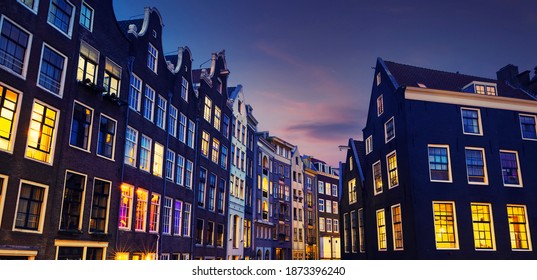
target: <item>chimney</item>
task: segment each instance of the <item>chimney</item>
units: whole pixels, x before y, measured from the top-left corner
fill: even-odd
[[[518,85],[519,79],[518,81],[517,77],[519,73],[518,70],[518,66],[512,65],[513,64],[508,64],[496,72],[497,76],[497,80],[507,82],[511,84],[512,85]]]
[[[525,87],[529,85],[530,81],[530,71],[528,70],[525,71],[517,75],[517,79],[518,79],[520,85]]]

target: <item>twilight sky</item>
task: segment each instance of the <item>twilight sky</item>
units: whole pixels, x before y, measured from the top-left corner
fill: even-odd
[[[162,15],[164,24],[163,45],[166,54],[175,54],[179,46],[189,46],[194,59],[193,67],[197,68],[211,57],[211,53],[225,50],[227,65],[231,72],[228,86],[243,85],[246,103],[252,104],[261,131],[265,130],[299,147],[300,153],[314,156],[336,167],[344,160],[345,152],[339,151],[338,145],[347,144],[349,138],[361,139],[369,102],[376,58],[423,67],[491,78],[495,78],[497,70],[508,64],[518,65],[520,72],[527,70],[533,71],[537,64],[537,2],[533,0],[489,0],[449,1],[391,0],[385,1],[327,0],[203,0],[189,1],[167,0],[113,0],[117,20],[143,17],[144,7],[156,7]]]

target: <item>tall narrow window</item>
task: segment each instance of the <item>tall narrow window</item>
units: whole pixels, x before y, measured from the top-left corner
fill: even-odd
[[[26,151],[26,157],[51,164],[53,160],[53,155],[55,136],[58,114],[56,110],[36,100],[34,101],[28,135]]]
[[[433,202],[433,207],[434,221],[435,231],[436,249],[458,249],[458,238],[457,234],[456,221],[455,206],[453,202]]]
[[[202,168],[200,168],[200,172],[199,183],[197,200],[198,206],[203,207],[205,207],[205,193],[207,177],[207,173],[206,169]]]
[[[57,96],[62,96],[64,84],[65,74],[65,70],[67,63],[67,58],[44,43],[42,53],[40,69],[38,80],[38,85],[42,88],[51,93]]]
[[[173,199],[166,196],[163,202],[163,212],[162,217],[163,215],[162,224],[162,233],[165,234],[170,235],[171,233],[172,227],[172,217]],[[175,231],[175,226],[174,229]]]
[[[355,213],[352,218],[356,220],[357,218],[358,226],[359,246],[359,250],[361,253],[365,252],[365,223],[364,219],[363,208],[359,208],[361,209],[358,209],[358,215],[356,218],[356,213],[354,212]],[[353,252],[357,252],[354,244],[353,247]],[[353,232],[357,231],[353,228]],[[354,239],[356,235],[354,232]],[[356,225],[356,221],[354,224]]]
[[[386,230],[385,212],[384,209],[376,210],[377,229],[378,251],[384,251],[387,249]]]
[[[526,210],[526,206],[522,205],[507,205],[507,211],[509,227],[511,246],[512,250],[532,250],[529,228],[528,220]]]
[[[377,99],[377,114],[378,116],[382,115],[384,111],[383,97],[382,93]]]
[[[152,145],[152,139],[144,135],[143,134],[141,138],[140,151],[140,169],[145,171],[150,172],[151,153]]]
[[[194,139],[195,131],[195,123],[191,120],[189,120],[188,123],[188,129],[187,140],[187,144],[190,148],[194,149],[195,147]]]
[[[119,225],[118,225],[120,229],[130,229],[131,225],[133,203],[134,187],[126,184],[122,184],[120,188],[121,190],[121,198],[119,210]]]
[[[17,125],[19,110],[19,94],[7,88],[0,84],[0,151],[12,152],[16,134],[15,132]]]
[[[129,165],[135,167],[136,167],[137,154],[138,138],[138,131],[135,130],[129,126],[128,126],[126,131],[125,150],[125,157],[124,162]]]
[[[181,186],[183,186],[184,182],[184,172],[185,158],[182,156],[178,154],[177,155],[177,159],[176,178],[176,183]]]
[[[537,138],[536,117],[532,115],[525,115],[521,114],[519,115],[522,138],[528,140],[537,140]]]
[[[157,126],[163,129],[165,129],[166,112],[167,102],[165,98],[160,95],[157,95],[156,112],[155,122]]]
[[[220,142],[215,138],[213,138],[212,145],[212,151],[211,158],[214,163],[218,164],[219,160],[219,158]]]
[[[68,171],[67,170],[65,177],[65,181],[62,207],[60,228],[61,230],[74,231],[79,230],[81,226],[82,214],[86,182],[86,176]]]
[[[201,154],[206,157],[208,157],[209,153],[209,147],[210,135],[205,131],[203,131],[202,134],[201,150]]]
[[[166,170],[165,175],[166,179],[167,179],[173,182],[175,178],[174,179],[175,161],[175,157],[176,153],[169,149],[168,149],[166,153]]]
[[[90,224],[89,231],[93,233],[107,233],[107,228],[109,211],[110,191],[111,183],[108,181],[106,181],[95,178],[93,191],[91,211]]]
[[[135,74],[131,74],[130,81],[129,96],[129,100],[128,100],[130,108],[138,112],[140,112],[140,106],[142,87],[142,81]]]
[[[138,231],[145,231],[146,227],[147,215],[148,193],[148,191],[140,188],[139,187],[136,191],[136,209],[135,230]]]
[[[185,179],[185,187],[189,189],[193,188],[192,187],[193,177],[193,165],[192,161],[188,160],[187,160],[186,164]]]
[[[204,119],[208,122],[210,123],[211,122],[212,108],[212,103],[211,99],[206,96],[205,95],[204,115]]]
[[[392,117],[386,122],[384,126],[385,130],[385,141],[386,143],[395,138],[395,130],[394,117]]]
[[[93,23],[93,16],[94,12],[93,10],[87,3],[83,2],[81,6],[80,20],[80,24],[90,31],[92,31]]]
[[[164,152],[164,146],[157,142],[155,142],[153,160],[153,173],[155,176],[162,177],[163,173]]]
[[[177,108],[172,105],[170,105],[170,110],[168,118],[168,132],[171,136],[176,137],[177,125],[178,112]]]
[[[461,108],[461,113],[463,129],[463,133],[466,134],[478,135],[482,135],[481,123],[480,116],[480,111],[477,109]]]
[[[221,164],[220,164],[223,169],[227,169],[228,165],[228,150],[226,146],[222,146],[221,149]]]
[[[401,208],[400,204],[398,204],[391,207],[392,230],[393,234],[393,240],[394,250],[403,250],[403,234],[402,219]]]
[[[224,115],[223,120],[222,129],[222,133],[227,139],[229,136],[229,126],[230,120],[228,116],[226,115]]]
[[[488,183],[485,157],[484,153],[484,149],[480,148],[465,148],[466,163],[467,169],[468,183],[473,184],[486,184]]]
[[[152,122],[153,121],[155,97],[155,91],[150,87],[146,85],[144,96],[144,101],[143,116],[148,120]]]
[[[368,136],[370,137],[367,137],[365,143],[366,155],[372,152],[373,151],[373,147],[372,136]]]
[[[67,36],[71,36],[73,19],[73,15],[75,8],[69,1],[63,0],[51,0],[50,3],[48,17],[48,22],[56,28]]]
[[[389,188],[392,188],[398,186],[398,174],[397,163],[396,152],[394,151],[387,156],[387,165]]]
[[[500,151],[500,159],[502,171],[503,182],[505,186],[522,186],[521,172],[519,166],[518,153],[515,151]]]
[[[383,189],[382,177],[381,170],[381,164],[379,160],[378,162],[374,163],[372,169],[373,167],[373,174],[374,190],[374,194],[376,195],[382,193]]]
[[[187,118],[183,113],[180,113],[179,118],[178,137],[179,140],[184,143],[186,142]]]
[[[191,234],[191,227],[190,225],[191,221],[191,217],[192,205],[188,203],[185,203],[184,205],[183,218],[183,236],[185,237],[189,237]]]
[[[96,81],[97,71],[97,67],[99,60],[99,52],[87,43],[81,40],[79,57],[78,61],[77,80],[85,83],[89,82],[95,85]]]
[[[321,232],[325,232],[325,219],[324,217],[320,217],[319,220],[319,231]]]
[[[158,51],[150,42],[148,45],[148,46],[147,67],[150,69],[155,73],[157,73]]]
[[[186,80],[183,76],[182,78],[181,93],[181,97],[186,101],[188,102],[188,84],[189,86],[188,80]]]
[[[215,106],[214,115],[214,119],[213,124],[216,129],[220,131],[221,119],[221,109],[217,106]]]
[[[48,186],[22,181],[20,186],[17,206],[16,209],[16,215],[14,227],[17,230],[42,232],[45,213],[45,203],[48,191]]]
[[[173,229],[174,235],[179,236],[181,235],[183,228],[182,230],[183,217],[182,213],[183,209],[183,202],[179,200],[175,200],[174,210],[173,221]]]
[[[111,95],[113,97],[119,98],[121,74],[122,70],[120,66],[114,62],[107,58],[106,60],[104,76],[103,82],[103,86],[105,89],[104,95],[105,94]]]
[[[352,178],[354,179],[349,180],[348,185],[349,200],[349,204],[352,204],[356,202],[357,200],[357,194],[356,183],[356,179]]]
[[[431,181],[447,182],[451,182],[451,171],[450,167],[449,146],[433,145],[429,145],[428,148],[429,168],[430,178]]]
[[[101,115],[98,140],[97,147],[97,154],[102,156],[114,160],[115,133],[116,135],[116,121],[111,119],[104,115]]]
[[[225,204],[226,190],[225,186],[226,182],[224,179],[220,178],[219,183],[218,202],[218,207],[217,205],[218,213],[223,214],[225,209]]]
[[[197,219],[196,228],[195,244],[198,245],[202,245],[203,243],[203,238],[204,224],[204,220],[202,219]]]
[[[149,222],[149,232],[157,232],[159,227],[160,217],[160,208],[161,198],[159,194],[153,193],[151,195],[150,213]]]
[[[349,213],[345,213],[343,216],[343,225],[344,229],[343,233],[344,251],[345,253],[349,253],[351,249],[351,233],[350,220]]]
[[[215,174],[213,173],[211,173],[209,178],[208,191],[208,210],[213,211],[215,210],[216,202],[216,184],[217,178]]]
[[[484,204],[472,203],[471,208],[473,228],[475,249],[495,249],[495,242],[490,204]]]
[[[93,110],[75,101],[74,105],[72,118],[70,140],[70,145],[74,146],[87,151],[89,150],[89,145],[93,114]]]

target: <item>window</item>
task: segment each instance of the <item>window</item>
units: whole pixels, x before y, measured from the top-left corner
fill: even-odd
[[[379,116],[383,114],[384,110],[383,99],[383,95],[381,94],[377,99],[377,116]]]
[[[105,260],[106,256],[105,251],[106,245],[97,244],[93,243],[91,245],[96,247],[89,247],[90,244],[82,244],[78,241],[56,240],[55,245],[57,249],[56,254],[57,252],[56,260]]]
[[[211,121],[211,117],[212,103],[211,99],[210,99],[206,96],[205,95],[204,115],[204,119],[208,122],[210,123]]]
[[[345,213],[343,216],[343,223],[344,229],[343,233],[344,251],[345,253],[349,253],[351,250],[351,234],[350,217],[349,213]]]
[[[124,162],[129,165],[135,167],[136,167],[137,152],[138,138],[138,131],[137,131],[132,128],[128,126],[126,131],[125,150],[125,157]]]
[[[326,232],[332,232],[333,228],[332,230],[332,219],[328,218],[326,218]]]
[[[151,195],[150,213],[149,222],[149,232],[153,232],[155,233],[157,232],[159,228],[160,214],[160,209],[161,197],[159,194],[153,193]]]
[[[222,146],[221,149],[221,166],[223,169],[227,169],[228,165],[228,150],[226,146]]]
[[[147,213],[148,195],[148,191],[140,188],[139,187],[136,191],[136,205],[135,230],[138,231],[145,231],[147,218]]]
[[[435,231],[436,249],[458,249],[458,241],[456,220],[455,207],[454,202],[433,202],[433,207],[434,221]]]
[[[182,156],[178,154],[177,155],[177,165],[176,182],[177,184],[182,186],[184,183],[184,166],[185,158]]]
[[[175,152],[171,151],[173,150],[168,149],[166,153],[166,168],[165,175],[166,179],[171,180],[169,181],[174,181],[174,177],[175,161]]]
[[[155,176],[162,177],[163,171],[164,151],[164,147],[161,143],[155,142],[153,160],[153,173]]]
[[[99,132],[97,147],[97,154],[102,156],[113,160],[114,158],[115,135],[116,131],[116,121],[111,119],[104,115],[101,115],[100,121]]]
[[[183,76],[182,78],[181,93],[181,97],[186,101],[188,102],[188,87],[189,83]]]
[[[165,98],[164,98],[160,95],[158,95],[157,98],[156,117],[155,122],[157,126],[163,129],[165,129],[165,125],[166,111],[167,102]]]
[[[135,74],[131,74],[130,81],[129,96],[129,100],[128,100],[130,108],[138,112],[140,112],[140,106],[142,86],[142,81]]]
[[[122,69],[114,62],[107,58],[106,60],[104,76],[103,83],[103,87],[105,88],[105,92],[102,94],[107,94],[118,99],[120,91],[120,85],[121,75]]]
[[[1,28],[0,39],[0,67],[10,72],[18,75],[24,77],[26,76],[26,68],[27,68],[32,35],[2,15],[0,24]]]
[[[327,199],[325,202],[326,203],[325,212],[327,213],[331,213],[332,211],[332,201]]]
[[[325,211],[325,207],[324,203],[325,203],[324,199],[319,199],[318,202],[318,210],[319,212],[323,212]]]
[[[204,224],[204,220],[200,219],[197,219],[196,229],[196,233],[195,244],[198,245],[202,245],[203,243],[203,238]]]
[[[224,225],[222,224],[218,224],[217,227],[217,236],[216,243],[217,247],[223,247],[224,245]]]
[[[324,188],[325,186],[323,181],[318,181],[318,190],[319,194],[324,194]]]
[[[51,93],[57,96],[62,96],[65,76],[65,69],[67,65],[67,58],[44,43],[43,47],[40,65],[40,70],[38,80],[38,86]]]
[[[391,207],[392,230],[393,234],[393,240],[394,250],[403,250],[403,236],[402,219],[401,208],[400,204],[398,204]]]
[[[28,135],[26,151],[26,157],[47,163],[52,165],[56,128],[58,116],[58,111],[36,100],[34,101]]]
[[[221,111],[219,107],[217,106],[215,106],[214,116],[214,120],[213,123],[215,128],[220,131],[221,115]]]
[[[182,223],[183,215],[182,217],[183,206],[183,202],[179,200],[175,200],[174,214],[173,217],[173,231],[175,236],[180,236],[183,229],[182,228]]]
[[[15,140],[19,111],[20,109],[19,94],[4,86],[0,83],[0,151],[12,152]]]
[[[177,124],[178,112],[177,108],[172,105],[170,105],[170,110],[168,120],[168,132],[171,136],[176,137]]]
[[[489,95],[493,95],[493,96],[497,95],[496,92],[496,87],[494,86],[486,86],[486,94]]]
[[[430,180],[434,182],[451,182],[451,171],[450,167],[449,146],[445,145],[428,145],[428,151]]]
[[[377,161],[377,162],[373,164],[373,172],[374,190],[374,194],[376,195],[382,193],[383,189],[382,177],[381,170],[381,165],[380,161]]]
[[[471,203],[472,222],[473,226],[474,240],[475,249],[495,249],[495,242],[491,212],[491,208],[490,204]]]
[[[524,115],[520,114],[519,116],[521,129],[522,138],[528,140],[537,140],[537,136],[536,121],[535,116],[531,115]]]
[[[478,135],[482,135],[482,130],[481,121],[480,110],[476,109],[465,108],[461,108],[461,114],[463,129],[463,133],[465,134]]]
[[[143,116],[148,120],[152,122],[153,120],[153,114],[155,98],[155,91],[150,87],[146,85],[146,87],[144,97],[144,101]]]
[[[378,248],[379,251],[384,251],[387,249],[386,228],[385,213],[384,209],[381,209],[376,211],[377,228]]]
[[[107,227],[108,221],[110,194],[111,182],[95,178],[94,180],[94,184],[92,200],[90,221],[89,232],[92,233],[107,233],[108,225]]]
[[[377,86],[379,86],[381,82],[381,74],[379,71],[376,76],[376,82]]]
[[[165,234],[170,235],[171,233],[172,227],[171,229],[172,223],[172,217],[173,199],[166,196],[164,201],[163,208],[163,216],[162,233]],[[176,228],[174,223],[173,225],[174,233],[179,233],[180,235],[180,226]],[[175,218],[173,221],[175,222]]]
[[[485,86],[481,85],[475,85],[475,90],[477,94],[483,94],[481,95],[485,94]]]
[[[333,219],[333,232],[335,233],[339,233],[339,220],[335,219]],[[301,231],[303,229],[299,229],[301,233]]]
[[[99,60],[99,52],[87,43],[85,41],[81,41],[79,57],[78,61],[77,80],[85,83],[88,81],[93,84],[97,83],[96,82],[97,72],[97,67]]]
[[[192,188],[193,172],[193,163],[189,160],[188,159],[186,164],[185,183],[185,187],[190,189]]]
[[[398,174],[397,165],[396,152],[394,151],[388,155],[387,158],[387,168],[388,176],[389,188],[392,188],[398,186]]]
[[[325,184],[325,194],[329,196],[330,194],[331,196],[331,184],[327,182]]]
[[[60,227],[61,230],[74,231],[81,229],[82,214],[86,182],[86,176],[68,171],[66,171],[62,207]]]
[[[325,219],[324,217],[320,217],[319,220],[319,230],[320,232],[324,232],[325,230]]]
[[[155,73],[157,73],[157,67],[158,59],[157,61],[158,53],[158,52],[156,48],[150,43],[148,44],[148,48],[147,67],[150,69]]]
[[[488,184],[486,165],[486,162],[484,153],[484,149],[480,148],[465,148],[466,163],[467,169],[468,183],[473,184]]]
[[[500,150],[500,157],[502,172],[503,182],[505,186],[522,186],[521,172],[519,167],[518,154],[516,151],[508,151]]]
[[[202,155],[206,157],[208,157],[209,151],[209,147],[210,135],[205,131],[203,131],[202,134],[201,152]]]
[[[13,230],[26,231],[32,231],[41,233],[43,229],[43,224],[45,216],[46,201],[48,190],[48,186],[21,180],[21,182],[18,197],[18,202],[16,208],[16,213]]]
[[[130,229],[131,225],[131,213],[133,205],[133,201],[134,187],[130,185],[123,183],[120,188],[121,190],[121,197],[119,211],[119,225],[118,225],[120,229]]]
[[[213,211],[215,210],[216,196],[216,182],[217,178],[215,174],[213,173],[211,173],[209,178],[208,195],[208,210]]]
[[[338,185],[334,184],[332,184],[332,196],[337,197],[338,197]],[[299,173],[299,179],[300,177],[301,173],[300,175]]]
[[[530,234],[528,220],[526,210],[526,206],[522,205],[511,205],[507,204],[507,211],[509,227],[511,246],[512,250],[532,250]]]
[[[222,133],[227,139],[229,136],[229,126],[230,120],[228,116],[226,115],[224,115],[223,120],[222,129]]]
[[[141,138],[140,153],[140,169],[145,171],[150,172],[151,157],[152,143],[152,139],[144,135],[143,134]]]
[[[211,157],[213,162],[217,164],[219,163],[219,156],[220,142],[215,138],[213,138],[212,145],[212,152]]]
[[[357,192],[356,183],[356,179],[352,178],[354,179],[349,180],[348,184],[349,200],[349,204],[352,204],[356,202],[357,200]]]
[[[182,113],[180,113],[179,120],[179,126],[178,131],[179,133],[178,138],[181,142],[185,143],[186,141],[186,137],[187,121],[187,117]]]
[[[207,177],[207,173],[206,169],[202,168],[200,168],[200,174],[199,183],[197,200],[198,206],[203,207],[205,207],[205,192]]]
[[[37,12],[38,4],[39,4],[39,0],[16,0],[20,3],[21,3],[27,7],[35,13]]]
[[[191,234],[191,227],[190,225],[191,221],[191,217],[192,205],[188,203],[185,203],[184,205],[183,216],[183,236],[185,237],[189,237]]]
[[[89,150],[89,145],[92,121],[93,110],[75,101],[73,111],[73,116],[71,127],[70,141],[70,145],[80,148],[87,151]]]
[[[334,214],[338,214],[338,203],[337,201],[333,201],[332,204],[332,213]]]
[[[90,31],[92,31],[93,23],[93,17],[94,11],[87,3],[83,2],[81,6],[80,20],[80,24]]]
[[[392,117],[386,122],[384,126],[385,130],[385,141],[386,143],[395,138],[395,129],[394,118]]]
[[[195,123],[191,120],[189,120],[188,126],[187,143],[188,146],[193,149],[195,148],[194,140],[195,130]]]
[[[219,213],[223,214],[224,212],[225,207],[226,189],[225,191],[226,187],[225,186],[226,182],[224,179],[220,178],[219,183],[218,206],[217,208]]]
[[[48,23],[50,24],[60,31],[66,35],[71,37],[73,16],[75,8],[71,3],[65,0],[51,0],[50,5],[48,17]]]

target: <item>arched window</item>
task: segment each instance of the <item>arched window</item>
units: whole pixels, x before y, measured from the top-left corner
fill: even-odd
[[[257,252],[257,260],[262,260],[262,253],[260,249],[258,249]]]

